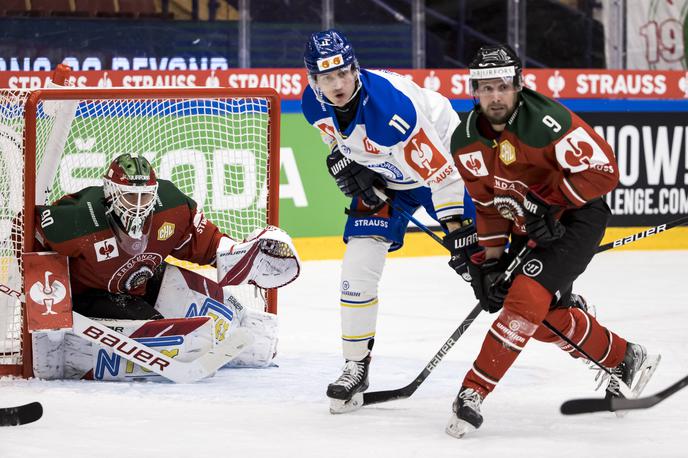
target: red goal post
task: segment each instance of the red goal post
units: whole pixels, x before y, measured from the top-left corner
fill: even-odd
[[[48,88],[31,91],[0,89],[0,290],[0,375],[32,376],[30,339],[26,331],[23,304],[14,292],[23,292],[23,278],[18,258],[20,253],[33,251],[34,205],[55,201],[63,195],[86,187],[100,184],[104,170],[116,155],[127,152],[146,155],[159,177],[173,181],[180,189],[195,200],[208,218],[224,232],[237,239],[242,239],[259,226],[279,224],[279,154],[280,98],[274,89],[182,88]],[[276,313],[278,293],[245,286],[232,291],[243,304]]]

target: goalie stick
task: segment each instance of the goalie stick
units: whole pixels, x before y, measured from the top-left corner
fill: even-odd
[[[595,398],[586,398],[570,400],[563,403],[560,408],[561,413],[565,415],[572,415],[595,412],[645,409],[649,408],[663,401],[688,385],[688,376],[687,376],[663,390],[653,395],[633,399],[617,398],[616,397],[599,399]]]
[[[0,408],[0,426],[14,426],[26,424],[34,422],[41,418],[43,413],[42,405],[38,402],[34,402],[14,407]]]
[[[369,392],[365,392],[363,405],[385,402],[410,397],[425,380],[474,320],[481,311],[480,305],[478,303],[454,332],[450,336],[421,372],[410,384],[398,389]],[[598,247],[597,254],[656,234],[688,222],[688,215],[681,218],[611,242]],[[388,196],[378,189],[374,188],[376,195],[427,234],[437,242],[444,247],[442,239],[407,211],[393,202]],[[519,253],[507,270],[511,269],[515,270],[518,265],[514,265],[518,258],[527,255],[526,251],[532,249],[532,244],[527,244]],[[502,281],[510,277],[500,277]]]

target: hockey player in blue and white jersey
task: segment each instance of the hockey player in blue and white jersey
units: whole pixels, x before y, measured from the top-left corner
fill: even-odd
[[[331,413],[347,412],[362,407],[363,393],[368,387],[368,368],[375,335],[378,304],[378,287],[387,253],[402,247],[408,220],[388,206],[376,195],[374,188],[384,191],[397,206],[411,213],[422,207],[446,229],[445,244],[453,254],[449,264],[460,274],[466,274],[464,239],[476,236],[472,221],[474,210],[449,151],[451,135],[461,121],[447,99],[436,92],[419,87],[411,80],[391,72],[360,69],[352,46],[343,34],[333,29],[312,34],[305,47],[304,58],[310,81],[302,97],[302,110],[309,123],[318,128],[330,152],[326,160],[328,170],[343,193],[352,199],[344,232],[347,247],[343,261],[340,295],[343,354],[346,361],[342,375],[327,388]]]

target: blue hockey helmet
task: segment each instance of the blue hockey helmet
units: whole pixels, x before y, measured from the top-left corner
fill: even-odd
[[[313,33],[310,37],[306,44],[304,52],[304,62],[309,75],[316,75],[332,71],[339,68],[353,65],[356,69],[358,65],[351,42],[340,32],[334,29],[330,29],[325,31]]]

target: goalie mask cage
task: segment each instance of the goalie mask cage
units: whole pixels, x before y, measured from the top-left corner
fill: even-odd
[[[63,196],[89,186],[101,186],[103,174],[114,157],[123,153],[143,154],[150,161],[158,177],[173,181],[180,190],[193,198],[209,220],[233,238],[241,240],[257,228],[267,224],[278,225],[280,97],[271,89],[182,88],[64,88],[60,89],[21,90],[0,89],[0,375],[32,376],[30,338],[27,331],[23,300],[23,277],[18,255],[32,251],[36,204],[51,203]],[[252,286],[240,286],[231,291],[245,305],[276,313],[276,290],[264,291]]]

